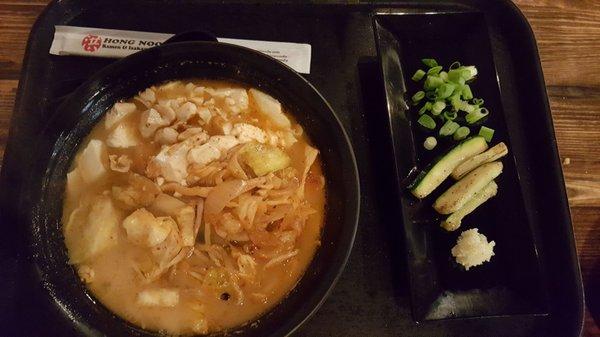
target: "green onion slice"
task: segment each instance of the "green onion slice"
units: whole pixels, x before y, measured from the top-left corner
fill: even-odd
[[[476,106],[469,104],[468,103],[463,101],[463,106],[462,104],[461,110],[467,112],[467,114],[471,113],[477,110],[478,109],[477,106]]]
[[[425,97],[425,92],[423,91],[419,91],[412,96],[412,101],[415,103],[419,102],[421,100]]]
[[[473,124],[477,122],[488,115],[489,113],[488,109],[484,108],[480,108],[468,113],[465,117],[465,119],[468,124]]]
[[[470,129],[468,127],[464,126],[460,127],[455,131],[455,132],[453,136],[454,140],[458,141],[461,140],[465,139],[470,133]]]
[[[461,65],[461,63],[457,61],[456,61],[452,63],[449,68],[450,69],[452,70],[453,69],[459,68]]]
[[[442,69],[442,66],[436,66],[431,68],[427,71],[427,75],[438,75]]]
[[[454,83],[462,85],[465,84],[466,80],[466,76],[467,76],[471,73],[461,68],[457,68],[457,69],[450,70],[448,73],[448,81]]]
[[[431,130],[435,129],[436,125],[436,124],[432,117],[426,114],[424,114],[420,116],[420,117],[417,121],[420,125],[427,129]]]
[[[424,89],[427,90],[432,90],[437,88],[443,84],[444,84],[444,82],[439,76],[433,75],[428,75],[425,81],[424,85]]]
[[[472,104],[475,105],[479,106],[483,105],[484,101],[483,99],[479,98],[473,98],[472,100]]]
[[[455,133],[460,126],[459,124],[451,120],[449,120],[440,128],[439,133],[440,136],[449,136]]]
[[[457,86],[451,83],[445,83],[441,85],[436,89],[437,100],[438,99],[445,99],[451,96],[453,93],[456,87]]]
[[[442,71],[439,73],[439,77],[445,82],[448,82],[448,73],[444,71]]]
[[[411,79],[416,82],[420,81],[424,76],[425,76],[426,72],[420,69],[418,69],[414,74]]]
[[[430,91],[426,91],[425,96],[428,100],[433,101],[435,101],[437,96],[438,95],[436,95],[434,90]]]
[[[481,126],[478,135],[483,137],[488,143],[490,143],[493,137],[495,131],[494,129],[483,126]]]
[[[430,59],[426,58],[421,60],[423,64],[424,64],[430,68],[432,68],[438,66],[438,64],[436,60],[434,59]]]
[[[437,143],[437,141],[435,137],[430,136],[426,138],[423,145],[425,149],[430,150],[431,150],[436,147]]]
[[[462,67],[463,71],[465,74],[465,80],[470,80],[477,76],[478,72],[476,67],[474,66],[465,66],[467,67]]]
[[[445,111],[443,114],[444,119],[448,121],[448,120],[451,121],[455,120],[457,117],[457,112],[455,111]]]
[[[430,102],[426,102],[423,106],[419,111],[419,115],[421,115],[426,112],[429,111],[431,111],[432,107],[432,103]]]
[[[469,100],[473,99],[473,95],[469,85],[466,84],[462,86],[462,90],[461,94],[463,99],[468,100]]]
[[[465,102],[460,99],[460,94],[455,94],[449,98],[450,102],[450,103],[455,111],[461,110],[461,109],[465,103]]]
[[[433,115],[439,115],[446,107],[446,103],[443,101],[435,101],[437,102],[433,103],[431,111]]]

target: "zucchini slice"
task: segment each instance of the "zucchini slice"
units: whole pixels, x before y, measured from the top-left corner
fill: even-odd
[[[419,175],[420,179],[415,182],[411,187],[411,193],[417,198],[422,199],[429,195],[434,190],[445,180],[458,165],[475,155],[479,154],[486,150],[488,147],[487,143],[483,137],[477,136],[464,141],[452,149],[437,162],[423,175]]]
[[[462,219],[488,200],[495,196],[497,193],[498,187],[494,180],[489,183],[483,189],[477,192],[465,205],[449,216],[443,221],[441,223],[441,227],[448,231],[453,231],[459,228],[461,224]]]
[[[501,162],[495,161],[497,162],[487,163],[479,167],[468,174],[464,178],[457,182],[446,191],[439,197],[438,197],[433,206],[436,211],[441,214],[450,214],[455,212],[464,206],[474,195],[502,173],[503,166]]]
[[[495,161],[504,156],[508,154],[508,147],[502,142],[490,148],[486,151],[471,158],[465,161],[456,167],[451,174],[454,179],[458,180],[474,169],[478,167],[483,164]]]

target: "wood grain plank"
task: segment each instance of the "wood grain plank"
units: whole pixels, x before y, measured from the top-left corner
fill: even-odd
[[[527,18],[535,34],[539,49],[547,85],[580,85],[591,86],[598,85],[598,78],[600,78],[600,27],[600,6],[598,1],[571,1],[567,0],[555,1],[519,0],[515,1]]]
[[[22,1],[6,0],[0,0],[0,6],[14,5],[27,6],[33,6],[44,7],[51,1],[45,0],[26,0]]]
[[[519,8],[528,7],[526,6],[534,7],[538,7],[544,9],[549,10],[554,7],[557,7],[562,9],[583,10],[591,10],[600,9],[600,3],[596,0],[514,0],[513,2],[517,4]]]
[[[600,92],[600,88],[592,88],[572,87],[566,88],[549,86],[547,90],[549,95],[551,110],[558,143],[562,155],[576,157],[579,155],[585,155],[585,159],[589,161],[600,161],[600,148],[597,143],[600,130]]]
[[[568,192],[569,199],[569,203],[571,207],[578,206],[585,206],[596,205],[600,204],[600,182],[596,181],[588,180],[567,180],[566,184]]]
[[[577,230],[575,234],[577,248],[580,254],[580,260],[583,277],[588,278],[593,275],[599,277],[597,281],[600,281],[600,265],[593,266],[600,262],[600,248],[600,232],[598,228],[600,225],[600,207],[571,207],[571,213],[574,225]]]
[[[30,29],[38,15],[45,8],[41,4],[33,5],[26,5],[0,4],[0,47],[0,78],[5,79],[17,79],[20,73],[24,53]]]
[[[9,129],[10,125],[10,121],[14,105],[14,101],[17,89],[18,84],[18,80],[6,80],[0,79],[0,158],[3,158],[6,145],[8,138]],[[1,168],[1,162],[0,165]]]
[[[571,212],[574,226],[576,242],[582,273],[587,305],[584,326],[584,331],[583,336],[588,337],[595,337],[600,336],[600,329],[596,322],[600,321],[600,289],[600,248],[600,232],[598,229],[600,225],[600,207],[590,208],[572,207]]]
[[[599,144],[600,124],[600,88],[578,87],[561,87],[551,86],[547,88],[549,96],[556,136],[560,155],[562,159],[569,158],[570,164],[563,166],[570,206],[581,206],[594,207],[600,205],[600,148]]]

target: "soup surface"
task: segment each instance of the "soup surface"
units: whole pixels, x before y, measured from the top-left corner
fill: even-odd
[[[202,334],[232,328],[253,320],[283,299],[295,285],[311,260],[319,243],[325,204],[325,183],[317,150],[311,146],[301,126],[282,110],[280,102],[263,92],[234,83],[200,80],[170,82],[147,89],[131,99],[116,103],[95,127],[81,146],[68,175],[63,214],[63,230],[70,259],[83,282],[104,305],[123,318],[143,328],[175,334]]]

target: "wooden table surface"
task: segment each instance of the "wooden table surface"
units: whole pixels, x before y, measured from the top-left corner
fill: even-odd
[[[517,4],[527,17],[536,35],[546,82],[560,154],[563,164],[578,252],[586,291],[587,303],[584,336],[600,337],[600,223],[600,0],[516,0]],[[43,0],[17,1],[0,0],[0,157],[4,152],[24,51],[31,26],[46,4]]]

